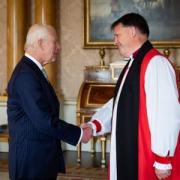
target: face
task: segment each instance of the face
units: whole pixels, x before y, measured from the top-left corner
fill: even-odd
[[[42,40],[42,44],[43,58],[42,57],[43,61],[43,65],[50,63],[55,61],[58,54],[60,50],[60,46],[58,40],[57,35],[55,31],[55,29],[54,31],[53,29],[49,31],[49,34],[48,34],[46,39]]]
[[[130,57],[131,53],[132,53],[130,49],[132,42],[133,44],[132,37],[132,27],[126,27],[121,24],[118,24],[118,25],[114,27],[113,31],[114,35],[114,43],[118,48],[119,51],[122,56],[126,57]]]

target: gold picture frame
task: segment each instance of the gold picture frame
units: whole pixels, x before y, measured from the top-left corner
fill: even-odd
[[[142,14],[147,20],[150,28],[150,40],[156,48],[180,48],[180,17],[179,13],[180,1],[178,0],[174,0],[173,4],[170,2],[166,2],[166,4],[154,4],[155,3],[162,3],[166,1],[137,1],[142,4],[137,4],[137,2],[131,2],[131,6],[129,6],[129,0],[106,0],[108,1],[100,0],[84,0],[84,48],[117,48],[113,44],[113,39],[112,34],[110,28],[111,24],[122,15],[129,12],[134,12]],[[120,12],[121,7],[124,11],[121,13],[122,9]]]

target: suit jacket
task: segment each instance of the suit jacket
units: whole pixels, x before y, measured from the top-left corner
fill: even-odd
[[[70,144],[75,145],[78,143],[81,133],[81,131],[79,127],[69,124],[60,119],[59,118],[59,112],[60,106],[56,95],[52,87],[36,64],[24,55],[16,67],[8,84],[8,100],[7,109],[9,133],[10,137],[9,144],[9,171],[11,180],[18,179],[46,179],[56,177],[58,172],[65,172],[65,168],[63,156],[60,141],[62,140]]]

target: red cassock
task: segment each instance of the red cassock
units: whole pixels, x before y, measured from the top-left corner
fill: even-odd
[[[138,180],[157,180],[157,178],[154,171],[153,165],[157,157],[156,155],[152,153],[151,148],[151,140],[150,142],[151,137],[148,123],[146,107],[146,98],[144,86],[144,79],[147,66],[152,57],[159,54],[158,50],[153,49],[146,55],[141,67],[140,86],[140,98],[139,119],[139,125],[138,150]],[[179,137],[175,152],[174,157],[167,157],[166,163],[169,159],[169,163],[170,161],[172,165],[172,173],[170,177],[165,179],[168,180],[180,180],[180,135]],[[162,158],[157,159],[160,161],[161,159]],[[162,159],[162,164],[163,162],[163,157]]]

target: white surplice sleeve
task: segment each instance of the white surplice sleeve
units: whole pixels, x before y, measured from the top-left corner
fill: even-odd
[[[145,75],[145,88],[147,108],[148,121],[150,129],[151,137],[151,148],[154,153],[160,156],[164,157],[168,155],[173,156],[176,148],[178,137],[180,129],[180,105],[178,101],[178,92],[176,82],[175,72],[172,66],[166,58],[162,56],[158,55],[153,58],[148,65]]]
[[[96,136],[111,132],[111,122],[112,116],[113,102],[113,98],[111,99],[104,105],[92,116],[91,121],[96,120],[100,123],[101,127],[101,132],[100,130],[97,134],[96,132],[96,128],[93,123],[89,123],[93,126],[94,131],[93,129],[93,135]]]

